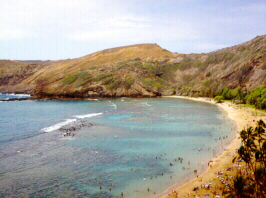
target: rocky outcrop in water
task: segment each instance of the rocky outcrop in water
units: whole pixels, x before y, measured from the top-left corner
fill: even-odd
[[[64,137],[74,137],[76,133],[74,132],[77,132],[82,129],[84,128],[88,128],[92,126],[93,126],[93,124],[88,122],[89,121],[75,121],[75,122],[62,127],[59,129],[58,129]]]

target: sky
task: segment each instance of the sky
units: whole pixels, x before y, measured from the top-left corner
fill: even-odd
[[[19,60],[55,60],[81,57],[103,49],[145,43],[155,43],[172,52],[185,53],[205,53],[245,42],[265,33],[266,14],[265,9],[265,0],[0,0],[0,59]]]

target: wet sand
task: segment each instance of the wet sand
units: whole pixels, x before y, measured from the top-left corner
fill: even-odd
[[[207,170],[202,175],[198,175],[195,179],[188,179],[178,184],[167,189],[162,197],[164,198],[177,197],[202,197],[207,196],[214,197],[217,195],[222,197],[222,193],[224,185],[221,183],[229,183],[237,170],[237,168],[232,162],[233,158],[236,156],[236,152],[240,145],[241,141],[239,138],[238,132],[236,136],[233,140],[224,150],[223,152],[209,162],[209,166]],[[216,103],[213,99],[205,98],[195,98],[179,96],[170,96],[168,97],[187,99],[215,104],[224,110],[228,115],[228,117],[236,122],[237,128],[236,127],[237,132],[248,126],[256,126],[257,121],[261,119],[265,121],[265,116],[261,115],[257,116],[253,114],[249,108],[244,108],[227,102],[221,103]],[[219,170],[223,173],[218,174]],[[202,186],[204,184],[206,187]]]

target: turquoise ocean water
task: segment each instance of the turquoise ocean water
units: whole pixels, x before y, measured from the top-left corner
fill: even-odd
[[[211,104],[182,99],[166,98],[132,99],[124,98],[110,100],[106,99],[93,100],[57,101],[23,101],[1,102],[0,126],[0,197],[121,197],[121,191],[127,198],[144,197],[157,197],[166,191],[168,187],[194,177],[193,171],[197,169],[200,175],[207,167],[208,161],[215,155],[219,154],[222,150],[235,136],[231,129],[236,125],[227,118],[225,113],[216,106]]]

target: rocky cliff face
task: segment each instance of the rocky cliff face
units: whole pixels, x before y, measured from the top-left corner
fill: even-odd
[[[177,90],[178,94],[193,95],[203,95],[207,96],[209,91],[211,94],[217,90],[227,87],[232,89],[240,86],[248,90],[264,85],[265,75],[265,36],[255,37],[254,39],[243,44],[223,49],[207,54],[197,54],[185,55],[184,59],[180,61],[180,65],[184,64],[186,66],[182,66],[176,72],[175,78],[177,83]]]
[[[155,44],[144,44],[121,47],[100,51],[77,59],[56,61],[40,62],[25,62],[0,60],[0,92],[25,92],[34,94],[38,98],[76,98],[99,97],[148,97],[177,94],[182,95],[191,95],[206,96],[215,91],[226,87],[233,88],[240,86],[250,89],[264,84],[265,70],[265,61],[264,50],[265,36],[260,36],[246,43],[206,54],[182,54],[172,53]]]

